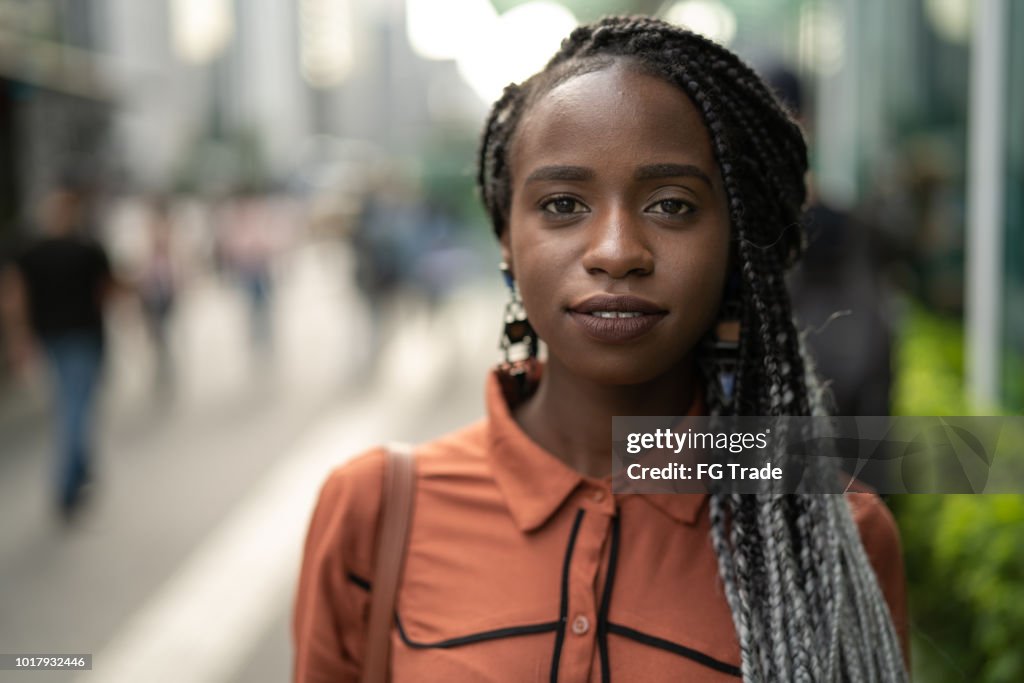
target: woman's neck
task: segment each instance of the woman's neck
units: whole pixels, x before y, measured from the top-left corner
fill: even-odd
[[[535,394],[515,410],[515,420],[533,441],[577,471],[594,478],[606,477],[611,473],[612,416],[685,414],[692,402],[696,386],[692,358],[687,358],[674,370],[643,384],[609,386],[592,382],[574,375],[554,359],[549,360],[545,367],[542,380]]]

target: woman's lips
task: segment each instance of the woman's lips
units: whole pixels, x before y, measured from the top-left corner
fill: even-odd
[[[632,296],[596,295],[569,307],[568,312],[573,320],[591,337],[599,341],[609,343],[625,343],[640,337],[648,332],[667,315],[667,311],[650,301]]]

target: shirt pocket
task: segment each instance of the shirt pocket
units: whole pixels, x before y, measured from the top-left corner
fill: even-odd
[[[461,576],[457,570],[418,576],[415,562],[406,569],[396,608],[395,627],[392,632],[393,676],[396,683],[411,681],[422,683],[458,681],[469,683],[546,680],[549,676],[559,623],[559,596],[526,584],[521,586],[495,585],[481,576]]]
[[[653,618],[627,610],[613,610],[608,622],[608,646],[612,664],[613,680],[641,680],[651,683],[685,680],[690,681],[729,681],[736,683],[741,680],[739,652],[730,633],[716,633],[710,629],[700,631],[668,620]]]

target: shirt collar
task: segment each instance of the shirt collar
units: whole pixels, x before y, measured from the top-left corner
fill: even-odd
[[[694,493],[690,494],[678,493],[668,493],[664,494],[633,494],[679,523],[683,524],[692,525],[696,522],[702,508],[708,497],[707,493]]]
[[[600,480],[593,480],[574,470],[531,440],[515,422],[496,370],[488,375],[485,391],[489,428],[490,453],[492,469],[498,487],[518,528],[524,532],[530,532],[544,525],[582,482],[610,488],[610,477]],[[675,521],[686,524],[694,524],[707,494],[627,494],[637,496]],[[688,411],[688,415],[700,415],[705,408],[699,396]]]

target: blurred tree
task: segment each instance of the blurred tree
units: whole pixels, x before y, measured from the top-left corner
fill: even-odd
[[[422,147],[418,158],[422,160],[421,178],[425,197],[429,203],[449,215],[459,228],[472,227],[471,234],[462,237],[491,239],[489,224],[476,191],[474,162],[476,158],[478,139],[477,131],[454,125],[437,125],[430,132]]]

